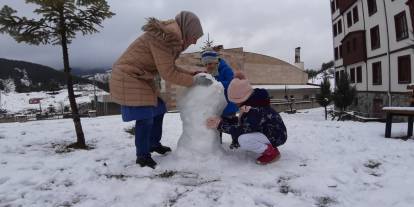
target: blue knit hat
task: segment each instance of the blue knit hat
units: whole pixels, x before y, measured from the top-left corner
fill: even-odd
[[[214,51],[214,50],[210,48],[206,48],[201,54],[201,60],[202,64],[207,65],[205,64],[212,63],[218,63],[218,59],[219,57],[218,53]]]

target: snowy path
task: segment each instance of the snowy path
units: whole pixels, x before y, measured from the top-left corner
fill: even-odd
[[[414,202],[414,140],[405,141],[384,138],[384,123],[367,123],[324,121],[321,109],[293,115],[281,114],[287,126],[289,135],[287,143],[281,147],[282,158],[277,162],[267,166],[257,166],[250,154],[238,151],[222,157],[213,156],[205,158],[204,162],[192,162],[176,160],[172,154],[166,157],[154,156],[159,165],[156,170],[138,168],[135,164],[133,137],[123,130],[134,123],[122,123],[119,116],[82,119],[87,142],[96,148],[89,151],[65,152],[61,145],[76,140],[71,120],[40,121],[24,123],[0,124],[0,206],[138,206],[142,207],[151,206],[261,206],[265,207],[276,206],[348,206],[352,207],[365,206],[382,206],[411,207]],[[178,114],[168,114],[165,119],[163,143],[174,147],[181,133],[181,122]],[[394,124],[392,136],[404,135],[406,128],[406,124]],[[227,136],[223,145],[227,149],[230,141]]]

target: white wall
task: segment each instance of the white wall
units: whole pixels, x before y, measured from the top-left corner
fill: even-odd
[[[377,4],[377,12],[370,16],[369,15],[367,2],[368,1],[364,0],[364,9],[366,25],[366,36],[367,52],[367,56],[368,58],[386,53],[388,50],[388,39],[385,14],[383,0],[376,0]],[[376,27],[374,26],[379,25],[380,41],[380,48],[372,50],[371,47],[371,37],[370,32],[371,28]],[[388,0],[386,1],[390,1],[392,0]]]
[[[339,20],[343,21],[342,22],[342,33],[337,35],[338,36],[334,37],[334,45],[333,49],[335,52],[335,48],[338,47],[339,49],[339,45],[343,44],[341,42],[344,37],[344,21],[342,17],[339,18],[332,23],[334,24],[338,23]],[[335,66],[339,66],[343,65],[343,59],[341,58],[337,60],[335,60],[334,64]],[[338,9],[336,12],[340,13],[339,12]]]
[[[377,4],[377,12],[370,16],[369,17],[367,0],[359,0],[340,16],[339,9],[333,14],[333,18],[341,16],[333,23],[336,23],[340,18],[342,21],[343,33],[334,38],[334,48],[339,46],[343,38],[350,32],[356,31],[364,29],[364,24],[365,22],[366,38],[367,58],[386,54],[390,51],[394,51],[414,44],[413,41],[414,39],[410,13],[408,6],[405,4],[407,0],[376,0]],[[411,69],[412,67],[411,78],[412,82],[414,82],[414,49],[406,49],[406,50],[391,54],[390,59],[387,55],[373,59],[368,60],[367,64],[363,63],[359,63],[347,66],[346,69],[349,74],[349,69],[361,65],[363,69],[362,71],[363,77],[363,83],[355,84],[358,90],[379,91],[389,91],[389,84],[391,84],[391,92],[406,92],[406,84],[398,84],[398,57],[404,55],[411,54]],[[409,33],[409,38],[397,42],[396,37],[394,16],[402,11],[405,11]],[[381,61],[382,71],[382,85],[372,85],[372,63]],[[380,32],[380,43],[381,47],[377,49],[371,50],[371,40],[370,29],[376,26],[378,24]],[[346,14],[356,6],[358,6],[358,11],[359,21],[348,29]],[[343,59],[339,59],[334,62],[336,67],[343,65]],[[384,1],[386,6],[387,19],[385,15]],[[344,66],[335,70],[338,71],[343,70]],[[391,66],[391,74],[390,72],[389,64]],[[368,79],[368,88],[367,85],[367,77]],[[387,31],[387,25],[388,27],[388,34]],[[389,82],[391,77],[391,83]]]
[[[368,90],[371,91],[388,91],[389,82],[389,78],[388,77],[389,71],[388,56],[381,56],[383,57],[368,60],[367,62],[368,72]],[[378,62],[381,61],[382,82],[382,85],[373,85],[372,82],[372,63],[377,62]]]
[[[365,62],[360,62],[358,63],[357,63],[350,65],[345,68],[347,68],[347,72],[350,76],[350,70],[351,68],[355,68],[355,81],[356,83],[355,83],[351,85],[355,86],[358,91],[366,91],[367,89],[367,81],[366,66]],[[362,81],[361,83],[357,83],[357,73],[357,69],[356,68],[360,66],[362,69]]]
[[[345,34],[344,31],[344,21],[343,17],[339,17],[341,18],[336,19],[334,23],[333,21],[333,24],[337,24],[339,21],[340,19],[342,22],[342,33],[337,35],[338,36],[334,37],[334,42],[335,46],[334,44],[335,47],[341,44],[341,40],[343,39],[345,35],[343,34]]]
[[[331,19],[334,19],[340,15],[339,9],[337,9],[336,9],[334,13],[331,13],[333,18]],[[329,1],[331,2],[334,0]],[[337,4],[336,7],[337,8]]]
[[[362,2],[363,1],[359,0],[347,10],[343,13],[343,17],[345,22],[345,31],[347,35],[348,33],[360,30],[364,30],[363,16],[362,11]],[[356,5],[358,8],[358,14],[359,20],[358,22],[354,24],[353,19],[353,9]],[[352,18],[352,26],[348,28],[347,15],[348,11],[349,13],[351,10]]]
[[[390,43],[390,50],[393,51],[400,48],[406,47],[413,44],[412,40],[413,38],[412,32],[413,30],[411,22],[411,18],[410,14],[409,7],[405,4],[406,0],[396,0],[392,2],[392,1],[387,0],[386,2],[387,8],[387,16],[389,29]],[[404,40],[399,41],[397,42],[396,38],[395,23],[394,16],[398,14],[403,11],[405,11],[406,15],[407,23],[409,34],[409,38]]]

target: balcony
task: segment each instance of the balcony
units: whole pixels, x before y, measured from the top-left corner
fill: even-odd
[[[356,0],[338,0],[337,3],[338,5],[337,6],[339,9],[341,14],[343,13],[355,3],[358,1]]]
[[[366,41],[365,34],[365,30],[358,30],[360,31],[355,31],[347,34],[342,41],[342,45],[343,65],[347,66],[356,63],[363,61],[366,61],[367,56]]]

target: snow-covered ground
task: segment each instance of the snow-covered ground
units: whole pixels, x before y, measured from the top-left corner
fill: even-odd
[[[0,206],[124,206],[175,206],[179,207],[194,206],[283,206],[287,207],[322,206],[338,206],[357,207],[361,206],[402,207],[412,207],[414,202],[414,140],[384,139],[384,123],[369,123],[324,121],[323,109],[314,109],[291,115],[281,114],[288,128],[288,142],[279,148],[283,156],[279,161],[266,166],[255,165],[253,155],[242,151],[231,152],[228,148],[230,140],[225,136],[223,148],[227,151],[218,158],[214,155],[182,160],[176,158],[174,153],[167,156],[153,155],[158,164],[156,170],[138,167],[135,163],[135,152],[133,136],[123,131],[134,123],[122,123],[120,116],[115,116],[81,119],[88,144],[94,146],[93,150],[85,151],[81,150],[66,152],[61,146],[76,140],[72,120],[55,120],[18,123],[0,124]],[[163,143],[175,149],[182,130],[179,114],[167,114],[164,120],[164,130]],[[406,124],[393,124],[393,136],[403,136],[406,129]]]
[[[19,93],[14,92],[6,93],[0,91],[0,108],[5,109],[10,113],[14,113],[21,112],[25,110],[34,109],[39,109],[39,104],[30,104],[29,100],[33,98],[41,98],[41,104],[42,110],[46,110],[49,105],[54,106],[57,111],[60,111],[63,106],[69,106],[68,91],[65,89],[56,92],[58,94],[47,94],[51,92],[41,92]],[[81,96],[76,98],[78,104],[82,103],[91,102],[91,97],[89,97],[93,95],[93,85],[88,84],[86,85],[76,85],[75,87],[75,94]],[[96,87],[96,93],[98,96],[100,95],[109,94],[108,93]]]

